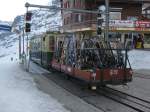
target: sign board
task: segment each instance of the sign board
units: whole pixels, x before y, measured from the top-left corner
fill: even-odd
[[[110,20],[121,20],[121,12],[110,12]]]
[[[115,27],[128,28],[134,27],[134,21],[130,20],[110,20],[110,24],[108,25]]]
[[[109,21],[109,25],[110,27],[121,28],[132,28],[136,25],[134,25],[134,21],[130,20],[111,20]],[[105,26],[105,23],[103,23],[103,26]]]
[[[135,23],[135,27],[140,28],[150,28],[150,21],[136,21]]]
[[[150,32],[150,21],[140,21],[126,20],[110,20],[109,23],[109,27],[111,31],[132,31],[135,32],[133,31],[138,32]],[[104,27],[105,25],[105,21],[102,26]]]

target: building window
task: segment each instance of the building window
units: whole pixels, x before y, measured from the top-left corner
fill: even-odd
[[[67,3],[65,1],[64,6],[64,8],[67,8]]]
[[[76,7],[79,8],[81,7],[81,0],[76,0],[77,2],[76,3]]]
[[[70,8],[70,2],[68,0],[67,4],[67,8]]]
[[[64,8],[70,8],[70,2],[68,1],[64,3]]]
[[[75,22],[78,22],[78,18],[79,18],[77,13],[75,16]]]
[[[64,18],[64,26],[66,24],[66,20]]]
[[[66,24],[69,24],[69,17],[65,18],[67,19]]]
[[[78,16],[78,21],[81,22],[82,20],[82,15],[80,13]]]
[[[73,7],[75,7],[76,3],[75,5],[75,0],[73,0]]]

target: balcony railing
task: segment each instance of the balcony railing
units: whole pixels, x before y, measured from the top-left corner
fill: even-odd
[[[79,30],[81,31],[86,30],[90,30],[88,29],[92,30],[96,30],[96,28],[97,20],[87,20],[87,21],[75,23],[71,24],[63,25],[63,29],[64,31],[68,31],[77,30],[75,31]]]

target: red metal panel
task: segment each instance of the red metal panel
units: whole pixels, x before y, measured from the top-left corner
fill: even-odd
[[[119,69],[115,68],[117,69],[102,69],[104,70],[100,69],[102,70],[98,69],[96,71],[96,80],[101,80],[101,77],[103,77],[103,81],[120,80],[119,81],[125,80],[124,79],[126,75],[127,80],[128,79],[131,79],[132,77],[132,69],[129,68],[125,70],[123,69]]]
[[[104,81],[109,81],[111,78],[109,73],[109,69],[97,69],[96,74],[96,80],[101,80],[101,78],[102,76]]]
[[[89,81],[91,80],[92,73],[90,71],[82,70],[75,68],[75,77],[81,78],[81,79]]]

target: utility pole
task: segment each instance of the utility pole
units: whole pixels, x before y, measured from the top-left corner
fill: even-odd
[[[29,53],[28,47],[29,49],[29,44],[28,39],[29,41],[28,35],[29,34],[26,35],[27,37],[26,43],[27,41],[26,45],[27,43],[26,47],[27,57],[28,55],[28,51]]]
[[[109,34],[109,10],[110,12],[109,5],[109,0],[105,0],[106,9],[105,13],[106,17],[105,26],[105,41],[108,42]]]
[[[28,32],[26,32],[26,36],[27,36],[27,38],[26,38],[26,53],[28,57]],[[27,14],[28,11],[28,6],[26,11],[26,14]],[[26,15],[26,16],[28,16]],[[28,18],[26,17],[26,18]]]
[[[22,30],[23,30],[23,36],[22,34],[23,38],[23,56],[25,54],[24,47],[24,26]]]

